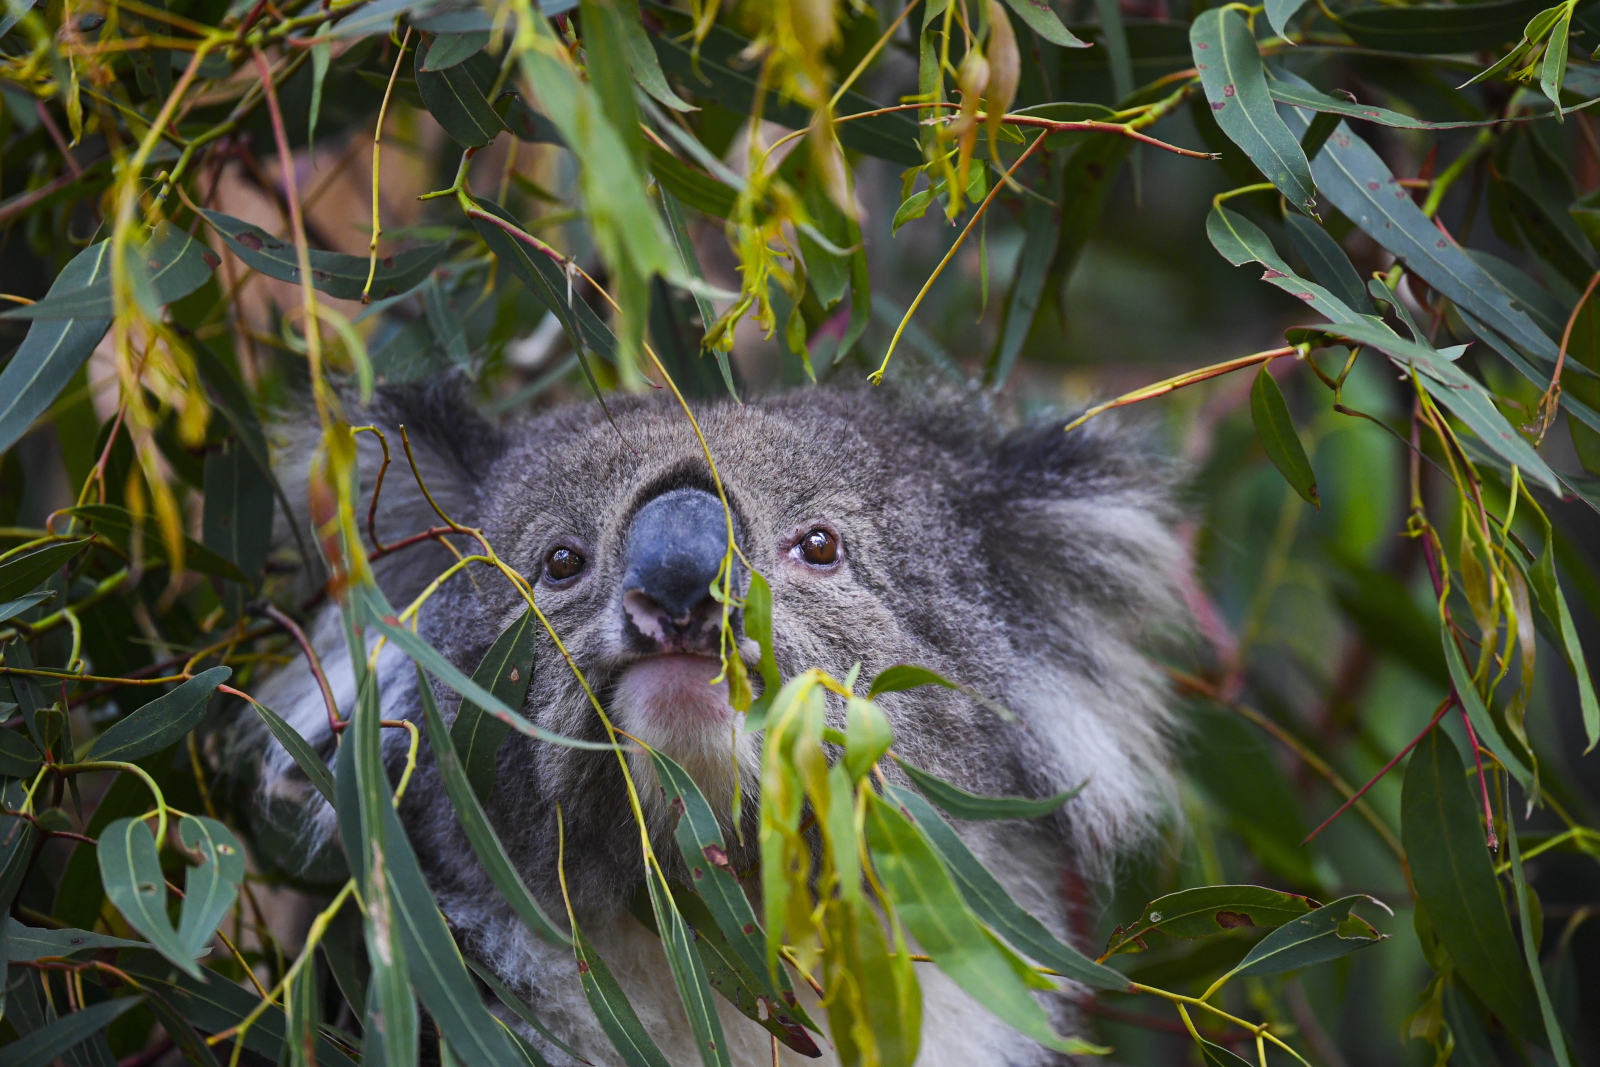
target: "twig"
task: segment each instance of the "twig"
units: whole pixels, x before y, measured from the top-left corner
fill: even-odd
[[[380,170],[381,138],[387,109],[413,29],[408,25],[378,112],[374,136],[372,175],[372,235],[369,247],[369,272],[361,297],[362,304],[370,304],[370,291],[375,275],[378,245],[381,233],[380,206]]]
[[[1560,381],[1571,338],[1576,322],[1600,281],[1600,271],[1596,271],[1591,277],[1583,293],[1568,317],[1562,336],[1551,380],[1537,407],[1539,428],[1536,444],[1542,444],[1545,435],[1556,417],[1561,391]]]
[[[1301,352],[1300,346],[1288,346],[1245,356],[1173,377],[1133,391],[1088,409],[1064,427],[1064,432],[1069,432],[1105,411],[1158,397],[1184,387],[1244,368]]]
[[[1444,716],[1457,701],[1453,693],[1442,702],[1425,727],[1393,757],[1367,782],[1353,794],[1302,841],[1302,845],[1308,844],[1355,803],[1393,768],[1407,753],[1411,751]]]
[[[251,606],[252,613],[269,618],[288,632],[300,648],[306,659],[310,670],[317,682],[324,701],[330,729],[336,734],[342,731],[346,725],[340,716],[334,696],[319,657],[303,631],[293,619],[269,601]]]

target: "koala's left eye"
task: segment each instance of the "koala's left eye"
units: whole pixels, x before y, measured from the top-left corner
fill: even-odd
[[[553,582],[564,582],[576,577],[581,573],[585,565],[585,559],[580,553],[566,546],[559,546],[550,550],[546,557],[544,570],[546,578]]]
[[[816,566],[830,566],[839,560],[839,538],[833,531],[818,526],[807,532],[796,545],[796,550],[806,562]]]

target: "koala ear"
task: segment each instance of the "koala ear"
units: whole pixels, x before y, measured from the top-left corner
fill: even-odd
[[[1140,437],[1108,421],[1064,432],[1064,419],[1022,428],[1002,438],[992,454],[992,505],[988,511],[997,580],[1005,585],[1015,608],[1048,616],[1075,616],[1087,624],[1085,613],[1093,613],[1095,627],[1132,637],[1151,616],[1170,616],[1175,583],[1185,571],[1184,553],[1171,534],[1168,465],[1150,452]]]
[[[369,502],[384,473],[373,525],[380,543],[388,544],[443,523],[417,483],[419,473],[435,503],[452,519],[467,526],[477,525],[481,511],[479,488],[504,447],[503,437],[470,407],[457,380],[379,388],[369,405],[360,406],[347,397],[346,417],[353,426],[374,425],[384,436],[383,443],[372,433],[356,434],[362,496]],[[311,463],[322,439],[316,415],[304,410],[277,423],[275,435],[282,444],[275,456],[275,466],[303,531],[310,531],[308,496]],[[432,556],[443,551],[435,546],[420,546],[379,562],[376,567],[380,582],[391,596],[405,596],[413,583],[404,576],[426,572]],[[417,467],[414,475],[406,453],[406,439]],[[382,471],[385,441],[390,459],[387,471]],[[357,509],[364,521],[366,507]]]

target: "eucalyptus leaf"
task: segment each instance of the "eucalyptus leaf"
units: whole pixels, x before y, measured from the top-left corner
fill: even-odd
[[[137,260],[132,268],[145,272],[144,280],[150,287],[152,298],[160,305],[169,304],[195,291],[209,279],[219,259],[209,248],[169,222],[163,221],[157,227],[149,242],[140,248],[130,250],[130,258]],[[0,318],[50,320],[97,320],[110,317],[113,310],[112,281],[107,263],[103,269],[97,270],[94,279],[77,288],[57,293],[54,288],[44,300],[5,312]]]
[[[48,958],[66,958],[80,952],[88,952],[102,949],[149,948],[148,944],[84,930],[70,928],[56,929],[29,927],[12,918],[6,918],[5,956],[10,962],[31,961]]]
[[[1230,975],[1236,978],[1284,973],[1331,960],[1377,943],[1383,936],[1367,922],[1352,913],[1354,904],[1373,899],[1364,895],[1353,895],[1339,899],[1305,915],[1289,920],[1255,945]]]
[[[110,761],[131,762],[166,748],[193,730],[205,713],[207,702],[218,687],[232,676],[232,668],[219,665],[182,682],[179,686],[144,705],[111,727],[98,737],[84,758],[89,761]]]
[[[1243,17],[1234,9],[1218,8],[1202,12],[1190,27],[1195,64],[1216,122],[1292,204],[1310,213],[1316,196],[1311,167],[1295,133],[1280,119],[1267,85],[1263,63],[1254,37]]]
[[[224,239],[230,250],[248,266],[268,277],[298,285],[301,281],[296,246],[273,236],[260,228],[221,212],[202,209],[201,215]],[[387,298],[407,293],[419,285],[448,254],[448,243],[440,243],[416,248],[379,259],[374,273],[370,293],[375,298]],[[337,299],[358,300],[366,292],[369,264],[368,257],[311,249],[309,253],[313,287]]]
[[[533,672],[535,645],[540,629],[530,610],[525,610],[498,636],[473,673],[472,681],[498,696],[507,707],[520,709],[524,703]],[[497,755],[510,729],[508,725],[491,715],[476,703],[463,698],[448,732],[474,793],[480,802],[488,803],[495,780]]]
[[[5,622],[55,597],[55,592],[48,590],[40,590],[0,604],[0,623]]]
[[[973,794],[911,764],[896,756],[895,760],[927,798],[945,812],[957,818],[978,821],[1037,818],[1055,812],[1079,794],[1088,785],[1087,781],[1053,796],[1039,799],[1006,796],[994,797]]]
[[[118,548],[125,556],[133,557],[136,539],[141,546],[147,563],[168,563],[166,546],[153,522],[145,522],[142,526],[126,508],[107,504],[85,504],[62,510],[66,514],[87,521],[95,533]],[[184,537],[184,563],[189,569],[218,578],[248,584],[248,578],[234,563],[191,538]]]
[[[1250,409],[1257,436],[1268,457],[1298,495],[1317,508],[1321,506],[1315,475],[1295,428],[1284,397],[1270,370],[1270,364],[1263,363],[1255,378],[1250,395]]]
[[[1406,769],[1401,804],[1401,830],[1419,903],[1425,908],[1436,936],[1448,951],[1456,972],[1480,999],[1513,1032],[1532,1039],[1542,1032],[1539,1007],[1512,930],[1484,837],[1480,805],[1476,803],[1456,746],[1437,725],[1416,745]]]
[[[191,977],[200,979],[201,972],[187,946],[172,927],[166,913],[167,889],[154,837],[144,822],[131,818],[121,818],[112,822],[102,831],[97,849],[101,878],[106,896],[134,929],[140,933],[169,961]]]
[[[0,1062],[6,1067],[46,1067],[73,1048],[102,1030],[118,1017],[141,1004],[139,996],[126,996],[102,1002],[61,1016],[48,1025],[25,1036],[4,1048],[0,1055]]]
[[[74,558],[89,542],[85,539],[55,543],[11,559],[0,565],[0,601],[9,601],[31,591],[44,582],[61,567]]]
[[[416,83],[424,104],[448,135],[464,148],[477,148],[487,144],[506,128],[490,105],[466,61],[472,53],[457,59],[451,53],[437,70],[429,65],[430,56],[440,39],[436,37],[432,43],[425,42],[417,50]],[[461,37],[446,37],[446,47],[451,48]]]
[[[198,956],[205,951],[220,924],[233,906],[246,873],[244,852],[238,841],[226,826],[214,819],[201,816],[186,816],[179,821],[179,836],[185,847],[201,857],[201,863],[187,870],[184,898],[177,935],[192,956]]]
[[[1149,903],[1136,921],[1113,935],[1108,952],[1137,952],[1144,948],[1142,939],[1154,931],[1177,939],[1196,939],[1240,928],[1276,928],[1312,912],[1321,905],[1309,898],[1255,885],[1218,885],[1190,889],[1163,896]]]

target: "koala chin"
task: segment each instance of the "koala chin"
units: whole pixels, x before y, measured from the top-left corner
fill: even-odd
[[[482,528],[500,555],[532,583],[537,602],[613,723],[681,762],[724,816],[735,870],[757,869],[760,735],[746,733],[719,677],[724,605],[708,595],[734,536],[736,590],[755,568],[773,588],[775,657],[784,678],[817,666],[843,679],[857,662],[863,679],[899,662],[927,666],[1015,711],[1010,723],[962,693],[931,686],[880,697],[903,757],[975,793],[1045,796],[1088,780],[1081,796],[1044,820],[960,824],[967,843],[1027,909],[1065,938],[1089,927],[1088,901],[1129,851],[1148,844],[1173,812],[1166,685],[1143,653],[1182,628],[1186,557],[1170,531],[1163,467],[1119,431],[1046,422],[1006,432],[970,404],[890,397],[885,390],[808,390],[741,406],[727,401],[695,408],[727,497],[727,512],[692,427],[669,397],[610,400],[614,425],[593,401],[498,427],[477,417],[451,388],[385,390],[352,421],[377,424],[396,445],[403,424],[438,506],[464,525]],[[639,839],[615,755],[541,743],[513,732],[501,748],[488,813],[522,877],[551,916],[565,916],[557,875],[557,804],[564,818],[566,877],[577,916],[672,1063],[698,1061],[660,944],[627,908],[642,881]],[[462,949],[498,973],[561,1038],[597,1065],[616,1060],[581,994],[570,952],[533,937],[499,898],[458,826],[425,743],[400,813]],[[1060,1058],[1004,1027],[930,967],[924,967],[922,1065],[1052,1064]],[[467,674],[525,604],[499,575],[482,566],[451,578],[421,611],[421,634]],[[251,746],[265,810],[293,815],[304,840],[335,848],[332,813],[269,734],[241,732],[233,743]],[[550,637],[541,633],[523,715],[572,738],[607,739],[588,696]],[[332,757],[322,691],[300,659],[265,679],[256,694]],[[438,523],[403,463],[387,471],[375,518],[379,538],[390,543]],[[426,542],[379,558],[375,575],[392,604],[409,603],[455,558]],[[351,671],[337,612],[328,607],[309,629],[343,714],[355,704]],[[389,645],[377,664],[385,718],[420,719],[415,668]],[[280,471],[291,499],[303,500],[315,430],[281,427]],[[770,1063],[768,1033],[718,1001],[734,1064]],[[646,758],[631,758],[653,838],[669,843],[673,823]],[[365,491],[377,482],[381,454],[372,435],[358,435]],[[759,653],[737,610],[726,610],[751,676]],[[1078,1025],[1071,988],[1050,1005],[1063,1032]],[[406,756],[400,731],[385,731],[385,756],[397,776]],[[732,832],[735,774],[740,781],[742,837]],[[523,1034],[555,1063],[565,1059],[535,1031]],[[440,708],[452,718],[460,698],[435,686]]]

